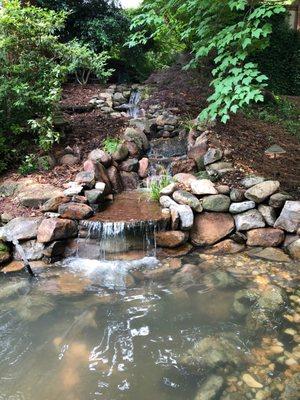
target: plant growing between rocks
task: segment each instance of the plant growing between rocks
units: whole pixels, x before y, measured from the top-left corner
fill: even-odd
[[[151,180],[149,188],[150,192],[150,197],[152,200],[159,201],[161,194],[161,190],[168,186],[172,181],[172,177],[166,172],[165,173]]]
[[[103,150],[110,154],[112,154],[117,151],[118,147],[121,143],[121,140],[117,138],[115,138],[107,137],[103,142]]]

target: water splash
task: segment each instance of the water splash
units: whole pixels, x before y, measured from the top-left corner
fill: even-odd
[[[139,91],[137,90],[133,90],[131,93],[129,101],[128,110],[128,114],[130,117],[137,118],[139,115],[140,107],[139,109],[139,104],[141,100],[141,95]]]
[[[9,238],[8,236],[7,240],[12,242],[20,256],[24,264],[24,267],[27,272],[32,276],[35,276],[31,268],[27,257],[23,248],[19,242],[18,239],[14,238]]]

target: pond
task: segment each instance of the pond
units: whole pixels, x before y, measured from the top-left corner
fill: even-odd
[[[282,265],[253,260],[243,255],[222,257],[215,257],[196,253],[179,258],[158,260],[152,257],[131,261],[98,261],[74,259],[38,271],[37,278],[30,280],[24,274],[0,276],[0,399],[37,400],[138,399],[142,400],[247,399],[281,398],[287,387],[294,389],[292,380],[299,371],[299,336],[297,319],[299,315],[299,292],[290,284],[297,274],[297,266],[290,265],[288,269]]]

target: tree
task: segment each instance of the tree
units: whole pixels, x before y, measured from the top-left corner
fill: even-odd
[[[268,77],[259,71],[258,65],[249,58],[268,46],[268,41],[273,28],[270,21],[274,15],[282,14],[286,12],[285,4],[289,2],[276,0],[200,0],[145,0],[139,13],[132,22],[131,28],[139,31],[132,34],[128,45],[133,46],[139,43],[144,43],[150,39],[159,39],[163,31],[167,31],[171,34],[177,33],[185,44],[186,48],[193,55],[193,59],[186,68],[196,67],[204,58],[208,57],[212,58],[214,65],[211,84],[214,90],[213,94],[208,98],[208,107],[202,111],[199,117],[203,120],[220,118],[225,123],[230,119],[230,113],[234,113],[250,103],[263,101],[263,90],[267,85]],[[151,36],[147,36],[147,29],[148,25],[156,27]]]

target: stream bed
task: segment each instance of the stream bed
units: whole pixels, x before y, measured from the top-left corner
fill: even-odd
[[[126,400],[138,400],[269,399],[298,399],[300,349],[299,330],[299,316],[300,298],[297,289],[297,265],[274,264],[241,255],[218,257],[195,253],[179,258],[131,260],[104,262],[71,259],[45,269],[36,270],[37,278],[29,280],[25,274],[0,275],[0,400],[85,400],[89,399]],[[107,280],[107,271],[115,271]]]

